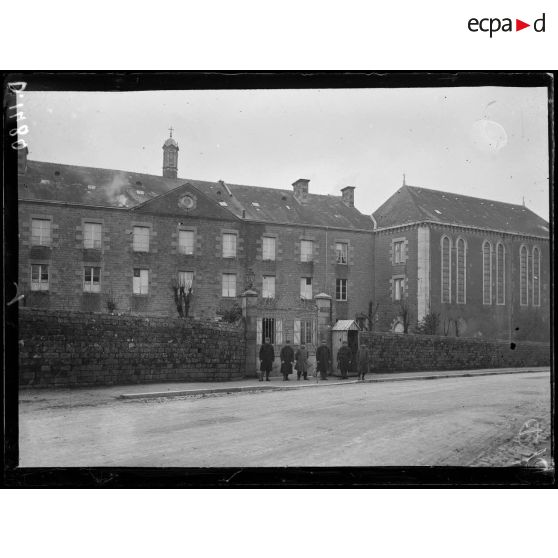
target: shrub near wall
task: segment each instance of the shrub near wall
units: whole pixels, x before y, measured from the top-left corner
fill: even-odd
[[[64,387],[95,386],[144,382],[187,381],[223,381],[242,378],[244,368],[244,331],[242,327],[203,320],[129,316],[35,310],[21,308],[19,324],[19,341],[20,385],[27,386],[31,381],[34,387]]]
[[[550,344],[543,343],[519,341],[512,347],[509,342],[463,338],[404,334],[360,332],[361,340],[368,339],[373,370],[378,372],[401,371],[440,370],[536,366],[550,366]]]

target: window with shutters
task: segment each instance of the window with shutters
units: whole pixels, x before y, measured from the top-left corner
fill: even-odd
[[[225,258],[235,258],[237,253],[237,235],[233,233],[223,233],[222,238],[222,256]]]
[[[488,241],[484,241],[482,247],[482,251],[483,273],[482,277],[483,287],[483,304],[488,305],[492,304],[492,244]]]
[[[313,295],[312,290],[312,277],[303,277],[300,281],[300,298],[307,300],[311,300]]]
[[[99,293],[100,291],[100,274],[101,270],[100,267],[85,266],[84,271],[84,277],[83,290],[84,292]]]
[[[263,276],[262,291],[262,297],[264,298],[271,299],[275,298],[275,276]]]
[[[149,270],[143,269],[135,268],[133,272],[133,295],[147,295],[149,288]]]
[[[262,244],[262,260],[273,261],[276,259],[276,239],[272,237],[263,237]]]
[[[313,320],[294,320],[294,337],[293,341],[294,345],[299,345],[304,344],[306,345],[313,344],[315,339],[315,325]]]
[[[49,266],[44,264],[31,264],[31,291],[49,291]]]
[[[449,237],[443,236],[441,240],[441,303],[451,303],[451,241]]]
[[[338,279],[340,278],[336,279],[336,300],[339,301],[347,301],[348,297],[347,288],[347,279]]]
[[[313,260],[313,240],[301,240],[300,242],[301,258],[301,262],[309,262]]]
[[[47,219],[32,219],[31,244],[35,246],[51,246],[51,220]]]
[[[222,297],[236,297],[236,274],[226,273],[222,275]]]
[[[133,231],[133,251],[138,252],[149,252],[150,231],[149,227],[141,226],[134,226]]]
[[[179,230],[179,236],[178,241],[179,253],[186,255],[193,255],[195,246],[194,245],[194,231],[190,230]]]
[[[505,248],[502,242],[498,242],[496,246],[496,305],[505,305]]]
[[[540,306],[540,275],[541,271],[540,256],[540,251],[538,247],[534,247],[532,254],[532,286],[533,290],[532,295],[532,304],[537,307]]]
[[[520,305],[524,306],[528,306],[528,249],[524,244],[520,249]]]
[[[456,302],[459,304],[466,304],[466,241],[462,238],[458,238],[456,245],[456,255],[457,271],[456,296]]]
[[[85,249],[89,249],[100,250],[102,243],[102,225],[99,223],[85,222],[83,226],[83,241]]]

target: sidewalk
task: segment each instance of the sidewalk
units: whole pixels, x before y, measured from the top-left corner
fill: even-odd
[[[74,406],[92,406],[113,401],[117,399],[143,399],[216,393],[234,393],[246,391],[259,391],[318,388],[361,383],[354,376],[345,381],[333,375],[326,381],[318,380],[313,375],[306,381],[298,381],[294,373],[288,382],[283,382],[281,377],[273,377],[270,382],[259,382],[256,378],[227,382],[183,382],[125,385],[68,389],[44,389],[22,388],[19,393],[21,407],[24,411],[26,404],[40,403],[47,407]],[[401,372],[369,374],[363,383],[405,381],[507,374],[549,372],[551,367],[527,367],[523,368],[510,368],[466,370],[409,372]]]

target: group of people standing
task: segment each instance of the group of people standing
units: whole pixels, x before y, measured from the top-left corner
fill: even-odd
[[[289,375],[293,373],[293,364],[297,374],[297,380],[308,380],[308,351],[305,345],[301,344],[299,349],[295,351],[287,339],[280,352],[282,381],[289,381]],[[260,363],[260,370],[259,381],[270,381],[269,377],[275,358],[274,348],[267,337],[260,349],[259,355]],[[321,380],[328,380],[328,375],[331,365],[331,352],[324,339],[316,351],[316,376],[319,372]],[[337,363],[343,379],[348,379],[348,372],[353,362],[353,354],[345,340],[337,354]],[[369,352],[366,345],[360,345],[354,357],[359,380],[363,380],[369,369]]]

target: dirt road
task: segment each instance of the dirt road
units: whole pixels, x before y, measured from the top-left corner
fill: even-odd
[[[473,465],[492,448],[499,448],[514,437],[526,420],[535,418],[548,425],[550,418],[550,373],[508,375],[370,384],[350,384],[328,388],[149,400],[109,401],[91,406],[45,407],[37,403],[23,403],[20,407],[20,466],[206,466],[288,466]]]

